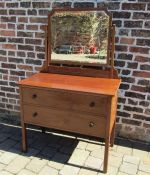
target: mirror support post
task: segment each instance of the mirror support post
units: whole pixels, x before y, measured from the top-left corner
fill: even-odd
[[[114,58],[115,48],[115,25],[112,25],[111,30],[111,55],[110,53],[111,61],[110,65],[111,63],[111,78],[113,78],[114,62]]]

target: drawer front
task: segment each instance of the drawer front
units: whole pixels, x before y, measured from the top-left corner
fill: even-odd
[[[82,111],[86,112],[87,113],[92,113],[92,114],[100,116],[101,115],[107,115],[108,111],[107,107],[108,107],[108,96],[89,94],[74,92],[57,90],[45,90],[33,88],[23,88],[23,102],[27,104],[31,104],[43,106],[48,106],[54,108],[65,110]]]
[[[105,134],[105,132],[106,118],[102,117],[97,117],[89,115],[78,113],[73,112],[69,111],[63,111],[55,109],[48,108],[35,106],[28,105],[24,105],[23,107],[24,115],[24,122],[27,123],[35,124],[41,126],[68,131],[83,134],[93,136],[100,137],[104,138]]]

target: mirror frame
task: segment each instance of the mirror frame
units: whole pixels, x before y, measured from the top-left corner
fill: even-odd
[[[115,28],[113,24],[112,26],[112,17],[111,13],[107,11],[107,8],[66,8],[62,9],[55,9],[51,10],[49,14],[48,15],[48,22],[47,31],[47,35],[46,39],[47,39],[46,45],[47,43],[46,52],[46,59],[47,65],[52,65],[61,64],[78,66],[103,66],[112,67],[114,63],[113,64],[114,52],[114,44],[115,40],[114,38],[115,32]],[[51,59],[51,24],[51,18],[55,13],[56,12],[64,12],[66,11],[74,11],[72,12],[79,11],[98,11],[105,12],[109,17],[109,24],[108,29],[109,27],[108,34],[108,40],[107,49],[106,64],[94,63],[88,63],[76,61],[54,60]]]

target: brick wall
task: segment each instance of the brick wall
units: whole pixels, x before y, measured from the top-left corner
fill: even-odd
[[[104,2],[98,1],[68,1],[38,1],[19,1],[15,0],[5,1],[0,1],[0,81],[0,113],[8,116],[19,115],[19,98],[17,82],[19,80],[29,76],[36,72],[38,72],[44,60],[44,35],[45,25],[47,22],[47,14],[50,9],[58,7],[60,8],[67,7],[86,7],[107,6],[109,10],[113,13],[113,23],[116,24],[116,45],[115,66],[118,70],[122,81],[120,88],[118,103],[117,122],[117,134],[122,136],[146,141],[150,141],[150,64],[150,0],[108,0]]]

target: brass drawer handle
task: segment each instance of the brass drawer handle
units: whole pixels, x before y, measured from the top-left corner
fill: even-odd
[[[33,94],[32,96],[32,100],[33,99],[37,98],[37,94]]]
[[[95,102],[91,102],[90,105],[90,107],[94,107],[95,106]]]
[[[95,123],[94,125],[94,122],[90,122],[89,125],[89,127],[94,127]]]
[[[36,112],[35,111],[32,115],[32,117],[37,117],[38,113]]]

